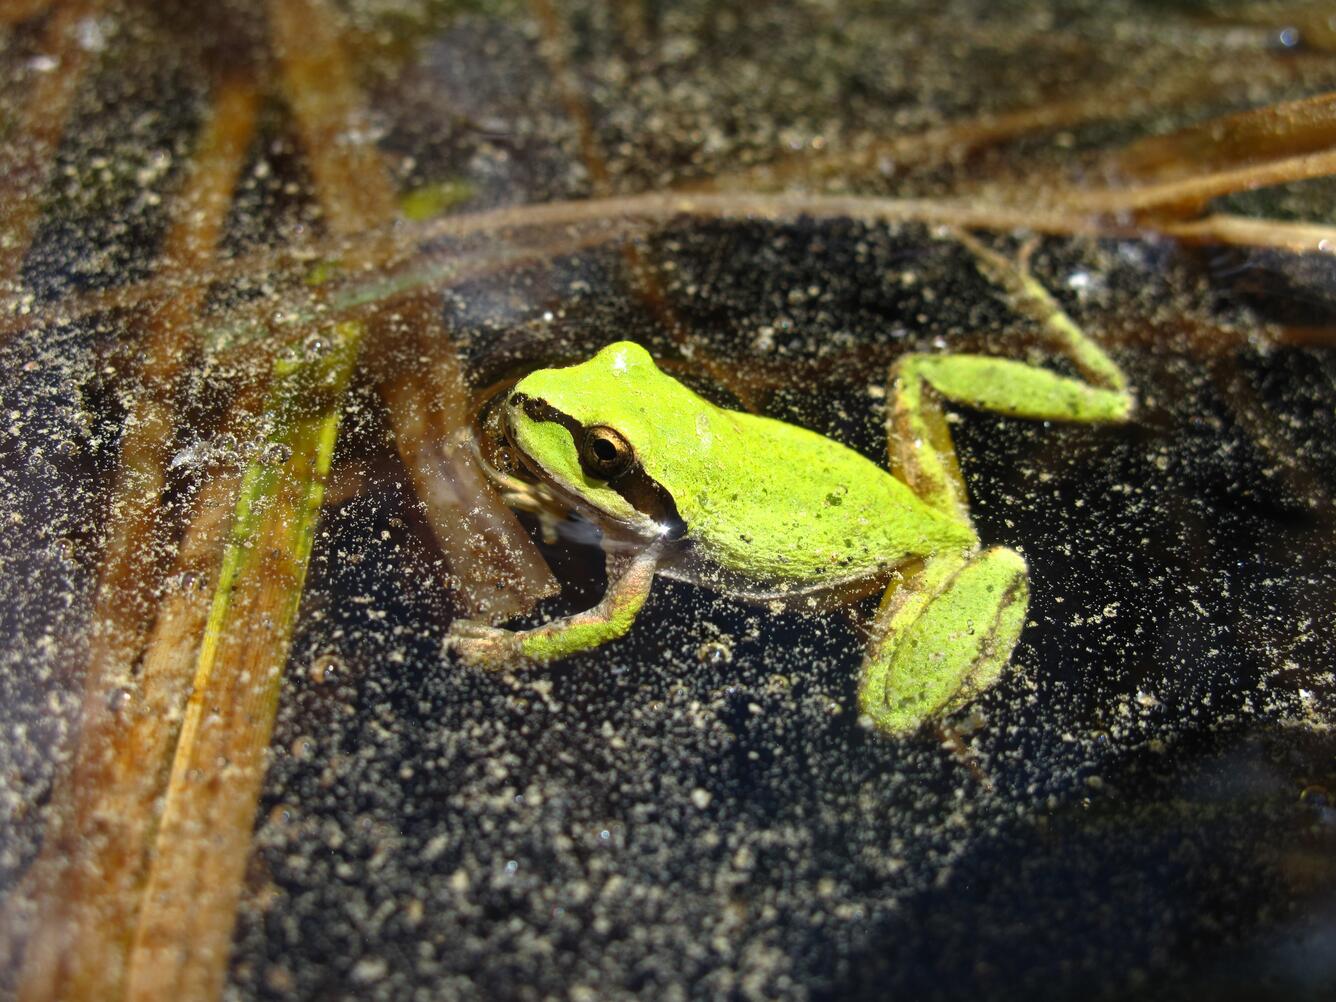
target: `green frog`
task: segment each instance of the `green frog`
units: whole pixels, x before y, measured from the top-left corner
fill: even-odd
[[[716,406],[661,370],[645,348],[628,341],[611,344],[578,365],[537,370],[517,382],[500,403],[505,436],[547,500],[581,511],[602,529],[610,580],[603,600],[587,611],[518,632],[466,620],[454,623],[446,645],[469,663],[491,667],[556,660],[609,642],[629,631],[659,575],[690,581],[752,601],[828,609],[885,589],[871,626],[859,684],[859,710],[888,735],[905,735],[936,716],[958,709],[1001,677],[1025,622],[1028,602],[1028,566],[1016,550],[982,546],[974,528],[943,405],[952,403],[1022,418],[1095,423],[1128,421],[1135,404],[1125,375],[1108,354],[1078,327],[1029,271],[1027,251],[1017,263],[963,235],[985,275],[1005,289],[1014,305],[1033,319],[1050,348],[1071,360],[1080,379],[1008,358],[979,354],[909,353],[891,367],[888,391],[889,470],[837,441],[791,423]]]

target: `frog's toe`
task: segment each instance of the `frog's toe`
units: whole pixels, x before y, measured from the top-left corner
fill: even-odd
[[[519,653],[518,637],[514,632],[471,620],[459,620],[453,623],[442,645],[444,654],[454,656],[466,664],[477,667],[499,668],[518,659]]]

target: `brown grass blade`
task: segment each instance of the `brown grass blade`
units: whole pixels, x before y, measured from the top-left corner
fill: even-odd
[[[806,149],[780,156],[748,168],[707,178],[686,186],[692,190],[764,191],[814,189],[834,182],[857,189],[859,183],[916,168],[957,165],[988,150],[1024,138],[1084,127],[1104,121],[1133,119],[1164,109],[1175,109],[1215,98],[1218,84],[1196,64],[1185,64],[1178,72],[1168,72],[1155,79],[1152,87],[1139,78],[1113,83],[1108,87],[1027,107],[969,116],[927,129],[896,136],[870,135],[856,136],[845,145]],[[1276,63],[1275,54],[1264,52],[1237,55],[1261,70]]]
[[[1111,171],[1137,183],[1257,164],[1336,148],[1336,93],[1326,93],[1295,101],[1269,105],[1210,120],[1176,132],[1135,141],[1110,157]]]
[[[437,316],[420,302],[404,306],[393,326],[416,328],[415,336],[432,346],[433,369],[419,378],[396,386],[386,398],[398,447],[410,470],[432,530],[445,553],[464,608],[498,618],[526,611],[555,589],[555,583],[528,536],[488,484],[471,451],[463,446],[470,401],[462,370]],[[375,146],[339,140],[351,134],[366,135],[366,114],[341,43],[339,13],[323,0],[277,0],[270,5],[271,24],[285,82],[312,165],[318,197],[333,231],[353,235],[391,222],[395,216],[395,192]],[[342,259],[352,272],[384,255],[385,248],[373,240],[361,252]],[[378,340],[388,333],[390,320],[372,320]]]
[[[25,104],[0,151],[0,279],[19,287],[18,274],[33,237],[41,213],[42,195],[77,93],[93,54],[79,40],[80,27],[87,18],[96,16],[103,6],[103,0],[73,0],[58,6],[44,30],[42,49],[55,63],[55,68],[38,76]]]
[[[336,234],[360,234],[388,223],[395,218],[395,192],[372,137],[371,124],[341,40],[341,15],[327,0],[270,0],[268,11],[273,44],[279,60],[284,92],[290,105],[314,179],[314,188],[330,229]],[[344,260],[345,267],[360,268],[361,260]]]
[[[277,362],[264,422],[273,429],[245,472],[196,664],[192,691],[185,710],[128,965],[126,998],[139,1002],[174,1002],[178,999],[212,999],[220,995],[251,834],[280,687],[337,434],[342,403],[363,335],[362,325],[350,321],[320,333],[318,346],[310,342]]]
[[[1126,188],[1057,191],[1051,197],[1056,204],[1078,211],[1118,215],[1122,214],[1155,215],[1162,218],[1183,219],[1200,214],[1211,200],[1229,194],[1336,175],[1336,150],[1327,149],[1249,165],[1201,172],[1179,178]]]
[[[1336,226],[1303,223],[1223,214],[1212,214],[1199,219],[1180,222],[1166,221],[1155,226],[1152,230],[1192,244],[1274,249],[1298,254],[1309,253],[1336,254]]]
[[[141,666],[171,545],[163,521],[162,501],[175,425],[174,400],[178,383],[197,347],[192,328],[203,289],[191,288],[148,319],[138,387],[125,428],[94,610],[90,655],[85,674],[80,740],[72,769],[55,795],[56,806],[34,877],[41,898],[39,917],[28,945],[19,996],[25,1002],[47,999],[102,999],[118,995],[131,920],[137,909],[155,799],[162,791],[175,724],[190,676],[175,680],[175,702]],[[247,84],[221,86],[196,152],[193,170],[179,198],[163,256],[185,270],[208,259],[217,242],[254,123],[256,95]]]
[[[437,306],[418,302],[404,311],[411,330],[406,346],[422,363],[421,368],[400,374],[380,387],[389,411],[397,445],[438,542],[447,556],[465,614],[500,621],[531,610],[538,599],[555,594],[558,584],[511,511],[500,500],[477,461],[470,444],[467,388],[455,354],[438,330]]]

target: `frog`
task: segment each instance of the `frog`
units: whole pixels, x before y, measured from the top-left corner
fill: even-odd
[[[517,381],[498,406],[506,440],[542,497],[534,506],[578,511],[601,529],[609,582],[602,600],[585,611],[520,631],[469,619],[453,622],[444,646],[465,662],[490,668],[551,662],[613,642],[630,630],[659,576],[688,582],[775,608],[838,609],[880,592],[859,671],[857,702],[861,717],[888,736],[904,736],[965,708],[1003,677],[1027,619],[1030,571],[1023,555],[1011,547],[983,544],[974,526],[950,427],[956,407],[1030,420],[1119,425],[1132,419],[1136,399],[1124,371],[1106,350],[1076,323],[1031,271],[1032,241],[1013,258],[961,232],[980,270],[1035,327],[1041,349],[1069,363],[1072,376],[1035,361],[981,353],[908,351],[892,361],[885,390],[889,463],[882,465],[841,442],[795,423],[714,404],[662,369],[648,350],[634,341],[613,342],[577,364],[537,369]]]

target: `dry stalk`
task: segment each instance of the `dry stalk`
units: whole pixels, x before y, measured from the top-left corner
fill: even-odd
[[[1104,217],[1050,206],[1024,208],[973,199],[901,199],[870,196],[803,194],[687,193],[670,192],[512,206],[395,227],[378,246],[385,256],[364,255],[362,276],[350,276],[332,287],[329,297],[335,310],[356,310],[393,297],[442,289],[506,268],[540,263],[556,256],[609,243],[640,238],[675,220],[703,219],[788,223],[804,219],[849,219],[869,225],[908,223],[999,232],[1025,232],[1059,236],[1142,239],[1164,236],[1190,243],[1300,253],[1331,253],[1336,246],[1336,226],[1217,213],[1193,220],[1138,218],[1112,213]],[[35,325],[67,323],[90,315],[162,302],[177,292],[178,278],[68,298],[57,307],[35,309],[20,300],[0,304],[0,338]],[[302,248],[253,254],[228,267],[209,269],[201,281],[220,281],[266,270],[280,280],[285,268],[292,277],[317,256],[363,255],[369,244],[348,237]],[[419,251],[423,244],[482,235],[491,237],[499,251],[470,250],[463,261],[454,250]],[[280,298],[252,308],[254,315],[301,312]],[[229,327],[245,326],[246,311],[242,311]],[[402,271],[398,280],[390,280],[380,269]],[[519,233],[533,242],[516,249]]]
[[[194,671],[193,686],[183,717],[128,963],[125,998],[138,1002],[174,1002],[178,999],[212,999],[220,995],[279,692],[334,448],[343,401],[364,332],[361,323],[346,322],[330,328],[277,360],[262,424],[270,429],[244,474]]]
[[[1148,219],[1152,214],[1161,219],[1187,219],[1200,215],[1210,201],[1225,195],[1329,176],[1336,174],[1336,150],[1323,150],[1256,164],[1200,173],[1193,176],[1134,187],[1084,191],[1071,189],[1052,193],[1053,203],[1076,211],[1114,215],[1136,215]]]
[[[558,584],[508,507],[503,504],[476,460],[471,444],[469,397],[453,346],[430,338],[436,304],[419,301],[395,312],[401,315],[393,322],[411,329],[401,350],[412,352],[416,361],[380,387],[389,411],[398,449],[413,481],[413,486],[439,544],[449,556],[459,602],[466,615],[500,621],[531,610],[536,598],[555,594]],[[515,540],[523,540],[526,545],[516,548]]]
[[[156,798],[160,795],[190,671],[160,683],[143,666],[165,566],[171,547],[162,505],[176,421],[174,402],[179,383],[198,347],[192,330],[203,289],[196,286],[149,317],[135,396],[125,426],[94,608],[89,661],[85,671],[80,740],[71,770],[58,790],[41,858],[34,871],[40,911],[26,953],[19,998],[29,1002],[41,999],[99,999],[118,995],[132,920],[137,911]],[[195,267],[212,256],[254,123],[256,95],[248,84],[233,82],[220,87],[167,237],[163,256],[179,268]]]
[[[1165,135],[1158,135],[1136,140],[1106,157],[1112,173],[1142,182],[1192,175],[1323,151],[1336,145],[1336,93],[1323,93],[1299,100],[1264,106],[1217,118]]]
[[[7,25],[15,25],[39,16],[53,5],[54,0],[3,0],[0,4],[0,24]]]
[[[221,992],[273,721],[346,389],[367,325],[354,319],[303,340],[307,353],[294,361],[279,355],[265,421],[274,430],[245,475],[221,569],[216,582],[175,757],[128,964],[127,997],[144,1002],[177,998],[214,998]],[[368,134],[357,90],[340,44],[337,13],[321,0],[272,0],[270,24],[283,80],[331,231],[337,234],[361,233],[393,218],[393,193],[374,147],[349,137]],[[170,620],[164,653],[188,633],[199,610],[188,603]],[[362,255],[343,255],[339,264],[354,271],[386,253],[375,237],[360,244]],[[458,501],[470,510],[480,503],[475,495]],[[531,546],[507,510],[513,532]]]
[[[19,271],[32,241],[41,211],[41,197],[92,53],[79,40],[80,27],[88,18],[95,17],[104,5],[103,0],[73,0],[57,5],[44,31],[42,49],[54,63],[55,68],[38,76],[24,106],[0,150],[0,280],[8,283],[16,290],[21,287]],[[16,4],[16,11],[25,15],[39,4]]]
[[[368,324],[377,341],[394,336],[387,328],[411,326],[420,346],[431,345],[432,371],[384,389],[399,452],[406,463],[433,532],[447,559],[465,610],[500,618],[528,611],[539,599],[555,592],[555,581],[519,523],[490,488],[471,451],[461,445],[471,401],[458,359],[437,311],[411,301],[394,316],[388,311],[374,313]],[[395,193],[382,160],[373,146],[337,141],[366,118],[361,99],[342,49],[337,12],[323,0],[286,0],[271,6],[271,21],[285,81],[313,167],[316,191],[333,232],[352,236],[381,227],[388,240],[393,236],[384,227],[396,218]],[[374,238],[341,261],[355,277],[365,264],[381,261],[387,246]]]

